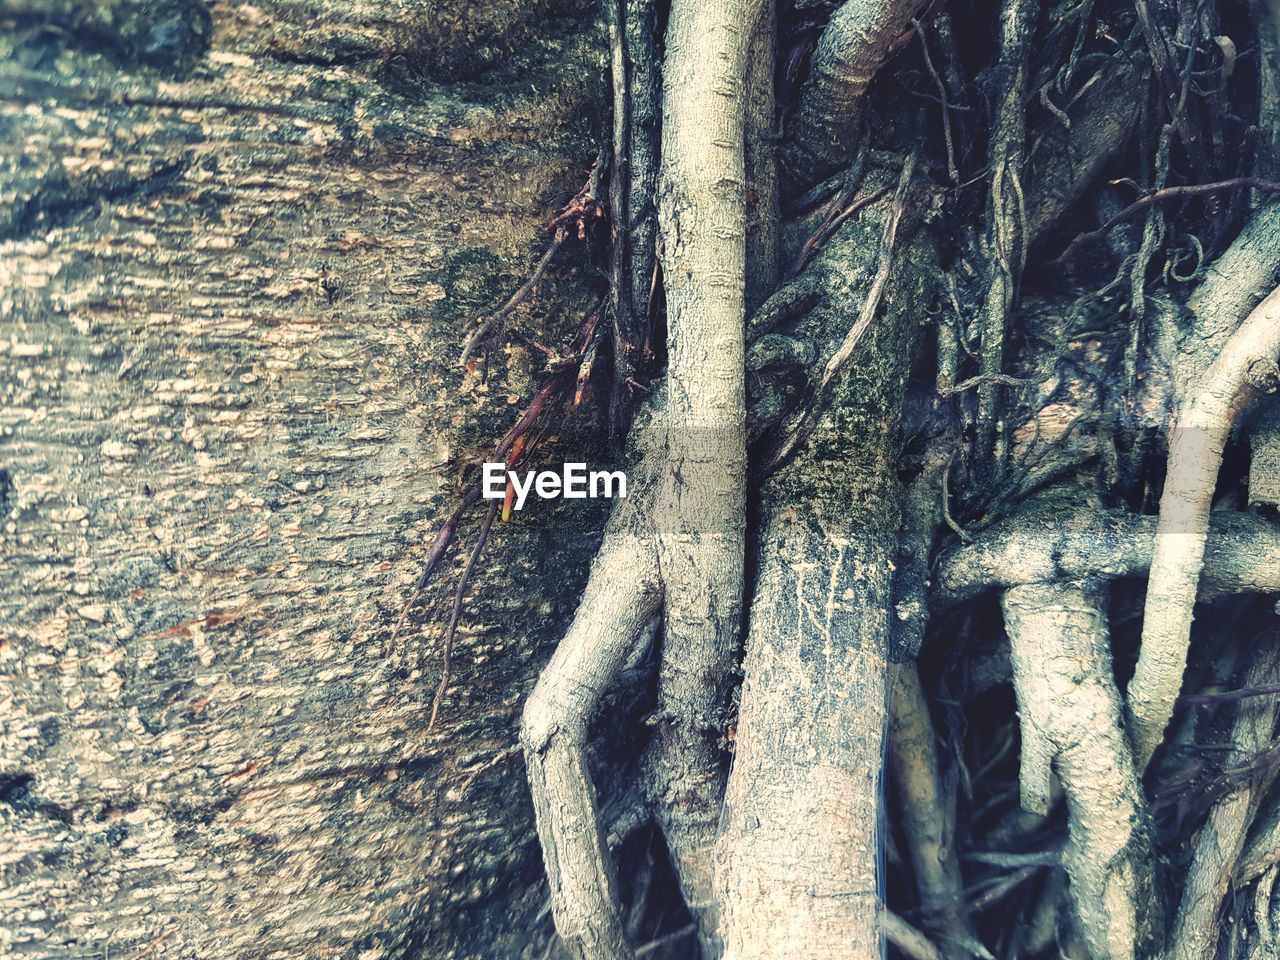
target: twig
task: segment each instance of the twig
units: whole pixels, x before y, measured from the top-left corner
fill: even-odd
[[[431,715],[427,727],[427,732],[431,731],[435,725],[440,707],[450,679],[452,650],[457,628],[460,618],[464,596],[473,570],[486,542],[501,502],[495,500],[486,516],[469,559],[460,577],[455,594],[450,620],[445,634],[443,652],[442,675],[432,703]]]
[[[1026,386],[1036,382],[1030,379],[1016,377],[1001,373],[993,373],[975,376],[967,379],[958,384],[948,387],[940,385],[938,390],[939,396],[949,396],[961,393],[987,383],[997,383],[1007,386]]]
[[[938,90],[942,115],[944,138],[946,149],[949,175],[953,184],[959,184],[960,176],[956,160],[950,118],[950,109],[945,86],[936,70],[929,52],[926,34],[918,19],[913,17],[912,23],[919,38],[924,63]]]
[[[1005,877],[999,879],[991,884],[980,894],[968,902],[968,910],[972,913],[980,912],[998,901],[1019,885],[1046,867],[1042,865],[1029,865],[1019,869]]]
[[[1097,229],[1078,235],[1059,256],[1049,262],[1053,265],[1064,264],[1082,245],[1102,239],[1108,231],[1119,223],[1155,204],[1170,200],[1194,197],[1240,188],[1255,189],[1269,192],[1280,191],[1280,181],[1251,177],[1239,177],[1205,184],[1168,187],[1147,194],[1115,214]]]
[[[954,461],[954,455],[948,462],[943,473],[941,494],[943,518],[948,527],[960,537],[962,541],[969,543],[973,541],[973,536],[961,526],[953,517],[950,510],[950,496],[949,483],[950,471]]]

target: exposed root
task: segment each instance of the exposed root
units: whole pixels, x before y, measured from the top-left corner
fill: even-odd
[[[1056,770],[1068,802],[1069,841],[1063,856],[1071,882],[1070,891],[1083,935],[1094,960],[1129,960],[1146,955],[1157,936],[1161,918],[1155,898],[1149,818],[1123,731],[1120,699],[1112,673],[1109,630],[1099,589],[1058,583],[1024,585],[1005,591],[1002,601],[1009,638],[1022,733],[1021,795],[1023,808],[1044,814],[1048,810],[1051,771]]]
[[[656,219],[653,207],[658,157],[657,43],[654,0],[606,0],[609,21],[613,96],[613,174],[610,178],[610,284],[608,313],[613,359],[609,407],[610,431],[614,441],[622,440],[630,423],[632,392],[628,386],[650,354],[651,316],[649,290],[656,263]]]
[[[990,957],[968,922],[963,899],[963,884],[954,845],[955,813],[946,801],[940,775],[933,723],[914,662],[897,667],[890,700],[889,755],[891,773],[895,789],[897,814],[906,835],[908,852],[927,925],[939,934],[940,955],[950,960],[972,956]]]
[[[571,627],[541,675],[524,708],[521,736],[544,861],[550,883],[553,915],[560,938],[576,960],[623,960],[631,955],[623,929],[613,867],[603,835],[586,758],[587,726],[604,692],[625,663],[645,625],[659,610],[661,591],[655,546],[641,519],[628,509],[615,511]]]
[[[1149,569],[1156,546],[1158,518],[1108,510],[1047,494],[1021,512],[981,533],[972,543],[953,548],[939,557],[933,580],[932,602],[938,610],[968,599],[989,588],[1059,580],[1081,580],[1141,576]],[[1201,576],[1202,590],[1207,597],[1235,594],[1280,592],[1280,526],[1252,514],[1221,511],[1213,513]]]
[[[493,523],[501,504],[496,500],[491,506],[483,521],[471,554],[457,584],[449,619],[442,645],[442,660],[441,677],[432,701],[430,717],[427,727],[428,732],[433,729],[438,716],[439,710],[450,681],[453,645],[462,610],[462,606],[466,590],[477,561],[483,550]]]
[[[845,164],[854,151],[860,131],[864,94],[895,41],[909,28],[911,19],[920,11],[924,0],[846,0],[833,14],[821,36],[813,56],[810,77],[802,91],[799,107],[788,129],[789,138],[783,161],[797,183],[808,186]]]
[[[1209,509],[1226,440],[1237,417],[1260,395],[1275,389],[1278,377],[1277,358],[1280,354],[1280,292],[1276,290],[1254,310],[1231,337],[1222,352],[1179,409],[1171,429],[1169,458],[1146,600],[1141,650],[1128,695],[1132,716],[1131,733],[1140,770],[1145,766],[1160,743],[1181,685],[1197,588],[1203,566],[1205,544],[1209,529]]]
[[[1059,265],[1067,263],[1077,251],[1087,244],[1103,239],[1113,227],[1158,203],[1242,189],[1251,189],[1271,192],[1280,190],[1280,182],[1254,177],[1240,177],[1213,183],[1184,186],[1166,187],[1149,193],[1130,204],[1112,216],[1097,229],[1078,235],[1050,265]]]
[[[746,194],[744,153],[747,61],[750,42],[763,6],[762,0],[675,1],[670,12],[663,79],[663,127],[658,202],[660,232],[659,255],[665,284],[668,336],[667,403],[670,424],[656,525],[665,596],[665,629],[659,681],[652,786],[664,799],[657,810],[687,903],[697,913],[703,956],[713,960],[720,954],[711,882],[711,858],[721,798],[724,735],[729,725],[728,694],[739,645],[745,558],[746,453],[745,344]]]
[[[1033,0],[1006,0],[1001,18],[999,72],[1003,82],[990,145],[990,189],[987,230],[988,255],[987,290],[980,322],[979,374],[989,378],[1002,372],[1008,314],[1013,304],[1027,253],[1028,240],[1026,201],[1021,187],[1026,145],[1026,107],[1030,48],[1040,5]],[[997,382],[989,379],[979,387],[980,458],[989,465],[996,451],[996,438],[1001,415]]]
[[[1260,801],[1274,775],[1246,781],[1215,805],[1196,839],[1194,854],[1172,933],[1168,960],[1211,960],[1216,955],[1220,934],[1219,918],[1224,900],[1234,880],[1249,827],[1253,820]],[[1245,763],[1261,750],[1270,746],[1275,731],[1276,707],[1273,701],[1248,700],[1242,703],[1231,731],[1232,750],[1226,762],[1230,764]],[[1249,687],[1273,683],[1280,674],[1280,652],[1273,646],[1255,653],[1246,681]]]
[[[833,379],[808,441],[770,479],[764,489],[759,572],[745,654],[735,758],[726,793],[716,883],[723,904],[726,956],[732,960],[848,960],[880,958],[877,816],[886,703],[892,564],[901,516],[901,491],[897,477],[898,429],[910,362],[919,330],[916,309],[935,264],[928,243],[912,241],[904,223],[902,259],[910,287],[888,284],[881,321],[870,326],[855,352],[858,375]],[[880,210],[850,220],[813,264],[825,297],[788,332],[812,341],[823,366],[844,339],[875,280]]]

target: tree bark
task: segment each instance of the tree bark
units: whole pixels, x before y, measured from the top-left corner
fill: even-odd
[[[548,539],[538,523],[499,524],[466,602],[451,688],[435,730],[426,730],[452,573],[394,645],[389,632],[439,517],[453,507],[461,469],[506,428],[539,363],[521,347],[491,357],[487,384],[455,366],[469,323],[504,298],[542,251],[543,223],[580,185],[596,149],[587,119],[604,111],[602,33],[589,6],[442,3],[431,18],[416,4],[106,4],[91,29],[68,19],[70,4],[26,2],[0,9],[0,343],[0,955],[28,957],[446,957],[539,956],[550,925],[537,919],[547,898],[522,765],[510,754],[522,700],[574,602],[602,517],[560,514],[581,536]],[[573,324],[590,308],[580,279],[552,271],[538,302]],[[169,31],[212,9],[211,33]],[[470,83],[432,83],[456,68]]]

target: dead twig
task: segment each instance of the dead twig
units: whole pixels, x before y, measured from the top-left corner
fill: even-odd
[[[469,584],[473,570],[486,542],[500,505],[500,501],[494,501],[486,516],[469,559],[459,579],[454,598],[450,619],[443,642],[442,675],[433,699],[430,717],[427,727],[429,733],[434,727],[442,701],[451,677],[451,666],[452,650],[466,589]]]
[[[498,331],[503,323],[521,303],[528,299],[542,278],[555,256],[574,233],[570,228],[575,226],[578,239],[585,239],[587,222],[605,217],[605,210],[598,198],[603,176],[608,167],[607,155],[603,151],[592,166],[587,182],[548,224],[548,229],[552,230],[552,241],[526,280],[499,309],[486,318],[478,319],[479,327],[468,337],[459,363],[468,367],[475,351]]]
[[[1152,206],[1169,200],[1184,199],[1238,189],[1255,189],[1269,192],[1280,191],[1280,182],[1254,177],[1240,177],[1212,183],[1169,187],[1157,190],[1140,198],[1115,214],[1097,229],[1078,235],[1057,258],[1049,262],[1052,266],[1066,263],[1083,245],[1102,239],[1114,226]]]

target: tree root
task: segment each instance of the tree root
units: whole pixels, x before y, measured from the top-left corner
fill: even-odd
[[[1196,839],[1194,855],[1173,929],[1168,960],[1211,960],[1216,955],[1220,933],[1219,918],[1224,900],[1234,880],[1249,827],[1253,820],[1260,801],[1273,777],[1273,773],[1260,779],[1245,782],[1215,805]],[[1275,729],[1276,709],[1274,700],[1248,700],[1241,703],[1231,734],[1232,749],[1227,764],[1243,764],[1271,745]],[[1258,652],[1248,671],[1246,686],[1273,684],[1280,676],[1280,652],[1271,647]]]
[[[521,736],[544,861],[550,883],[553,915],[558,933],[573,957],[583,960],[619,960],[630,955],[622,925],[613,867],[602,832],[586,758],[586,728],[602,695],[627,660],[646,622],[657,613],[661,597],[656,550],[651,536],[631,510],[617,510],[594,564],[576,617],[528,699],[524,709]]]
[[[979,324],[980,336],[979,371],[986,379],[979,387],[978,414],[982,431],[979,442],[979,456],[989,464],[996,450],[996,431],[1001,418],[999,385],[993,378],[1002,372],[1008,314],[1015,299],[1028,248],[1027,211],[1022,181],[1026,147],[1026,107],[1030,48],[1040,5],[1033,0],[1006,0],[1001,18],[999,70],[1003,83],[990,143],[990,190],[987,227],[988,259],[986,296]]]
[[[1113,678],[1109,647],[1109,630],[1099,589],[1057,583],[1020,585],[1007,590],[1002,597],[1022,729],[1021,795],[1023,808],[1040,813],[1048,812],[1051,772],[1056,769],[1068,802],[1069,839],[1064,857],[1082,933],[1095,960],[1130,960],[1150,954],[1161,922],[1151,874],[1152,850],[1149,819],[1123,730],[1120,698]]]
[[[857,142],[862,116],[863,98],[880,64],[923,6],[923,0],[847,0],[833,13],[814,50],[810,77],[802,91],[799,106],[789,128],[783,163],[798,184],[809,186],[847,162]]]
[[[665,629],[659,681],[653,780],[662,800],[657,809],[687,902],[699,914],[701,946],[707,960],[719,956],[711,889],[711,856],[720,808],[722,745],[728,726],[728,693],[739,646],[745,557],[746,452],[745,345],[746,193],[744,148],[748,51],[763,5],[761,0],[725,0],[710,4],[679,0],[671,8],[664,65],[662,154],[658,185],[659,248],[667,305],[667,394],[669,426],[656,527],[665,598]]]
[[[1209,509],[1228,434],[1240,414],[1262,393],[1274,390],[1280,373],[1276,366],[1280,350],[1280,293],[1277,289],[1254,310],[1227,342],[1222,352],[1179,409],[1171,429],[1170,452],[1148,585],[1140,655],[1127,693],[1132,715],[1131,733],[1140,770],[1145,767],[1161,740],[1181,685],[1196,594],[1201,573],[1209,524]]]
[[[880,958],[877,825],[886,702],[892,564],[901,516],[901,489],[897,478],[898,432],[907,375],[919,330],[914,311],[935,268],[928,242],[911,239],[905,224],[901,270],[884,291],[883,311],[858,346],[856,371],[829,383],[824,409],[813,418],[809,441],[769,479],[764,489],[760,566],[745,654],[735,757],[726,792],[716,883],[722,905],[727,959]],[[851,219],[823,249],[812,269],[823,299],[787,332],[815,344],[819,370],[835,354],[875,285],[878,243],[887,200]]]
[[[934,729],[928,706],[914,662],[897,667],[891,694],[889,768],[896,793],[898,815],[906,835],[908,852],[927,925],[939,934],[939,954],[948,960],[973,956],[991,958],[971,927],[964,908],[963,884],[953,841],[955,810],[946,800],[940,776]]]
[[[1156,547],[1158,518],[1106,510],[1047,493],[1018,514],[984,531],[973,543],[957,546],[943,554],[937,562],[930,599],[937,610],[972,598],[990,587],[1008,587],[1029,583],[1142,576],[1149,570]],[[1209,597],[1250,593],[1280,593],[1280,526],[1250,513],[1223,511],[1212,514],[1201,575],[1202,596]]]

